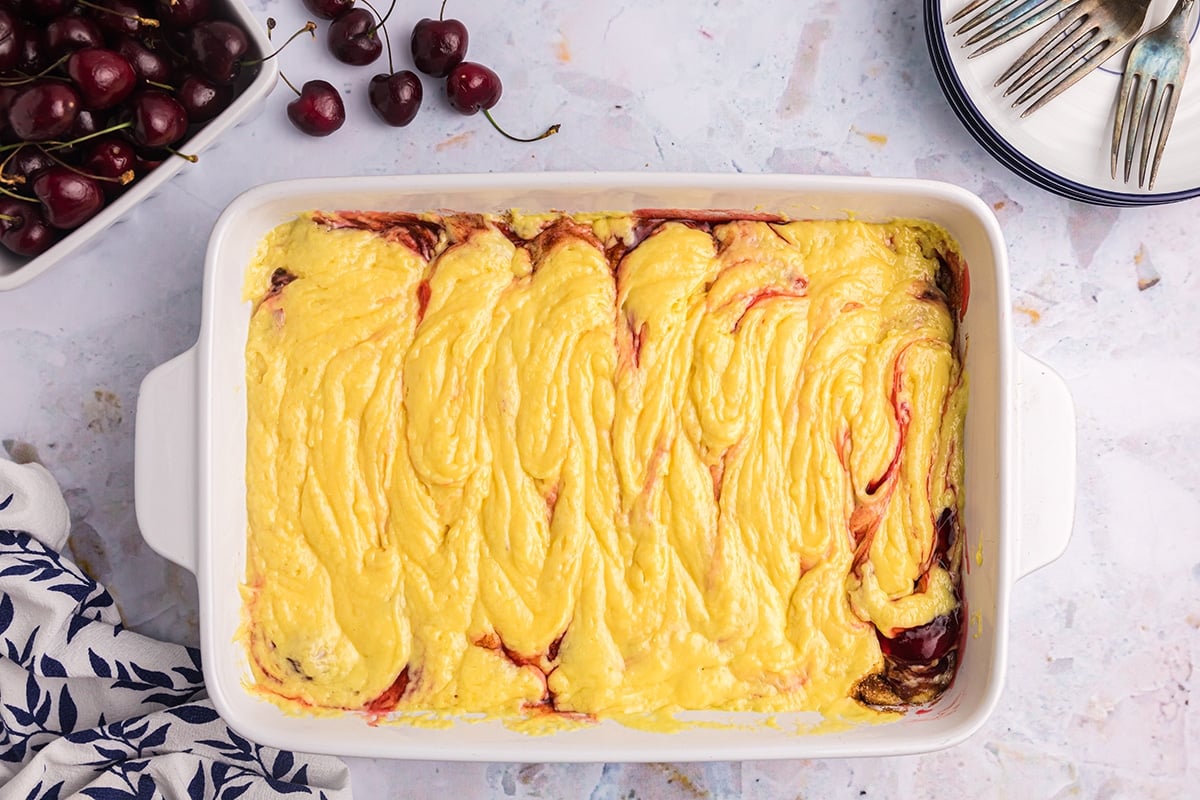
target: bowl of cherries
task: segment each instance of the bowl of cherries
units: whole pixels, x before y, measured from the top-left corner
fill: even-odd
[[[252,114],[273,89],[279,74],[264,32],[241,0],[0,0],[0,291],[23,285],[83,246],[192,161],[222,133]]]

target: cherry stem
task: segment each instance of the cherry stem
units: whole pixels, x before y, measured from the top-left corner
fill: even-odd
[[[160,23],[157,19],[142,17],[136,14],[130,14],[114,10],[86,0],[77,0],[79,5],[91,8],[106,13],[112,14],[136,21],[141,25],[148,27],[159,27]]]
[[[4,214],[0,214],[0,220],[7,222],[14,222],[18,220],[18,217],[13,216]]]
[[[192,163],[197,163],[199,159],[197,155],[185,153],[166,146],[165,149],[174,155],[184,159]]]
[[[444,21],[444,11],[446,6],[447,0],[443,0],[439,13],[439,21]]]
[[[58,141],[45,142],[42,149],[48,153],[49,150],[57,150],[76,145],[89,140],[103,135],[132,127],[133,121],[126,121],[66,142]],[[0,148],[2,150],[6,148]]]
[[[147,85],[162,89],[162,90],[170,92],[175,92],[175,87],[164,83],[148,80],[146,80]]]
[[[281,45],[272,53],[259,59],[245,61],[239,62],[244,66],[250,66],[262,63],[275,57],[295,39],[305,33],[310,33],[315,40],[316,36],[315,32],[317,28],[316,24],[309,20],[303,27],[294,33]]]
[[[281,71],[280,73],[280,77],[291,90],[296,93],[297,97],[301,95],[301,93]]]
[[[382,28],[388,55],[389,70],[389,74],[395,73],[390,42],[390,37],[386,28],[383,24],[386,17],[381,17],[377,9],[367,0],[363,0],[364,4],[381,20],[375,28],[376,29]],[[389,8],[388,17],[395,5],[395,0],[393,0],[391,8]]]
[[[128,170],[116,177],[102,176],[86,172],[74,166],[63,161],[55,156],[51,153],[43,149],[44,153],[57,164],[79,175],[93,179],[93,180],[118,183],[122,185],[126,185],[132,181],[135,176],[133,170]]]
[[[11,191],[0,185],[0,194],[2,194],[23,201],[33,203],[39,203],[38,198],[30,198]]]
[[[535,137],[527,138],[521,138],[511,135],[500,126],[494,119],[488,109],[484,109],[483,112],[485,116],[495,129],[505,137],[512,141],[526,143],[539,141],[555,134],[559,132],[561,126],[556,123],[550,126],[543,132]]]
[[[18,79],[0,81],[0,86],[9,87],[16,86],[31,82],[46,75],[69,59],[72,53],[67,53],[52,64],[41,71],[33,75],[25,75]]]

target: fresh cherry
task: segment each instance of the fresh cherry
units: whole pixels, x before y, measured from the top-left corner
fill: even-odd
[[[57,137],[70,129],[79,111],[80,101],[78,93],[68,83],[57,81],[47,81],[34,84],[20,91],[13,97],[9,110],[9,120],[13,131],[20,139],[28,141],[47,141]]]
[[[9,159],[5,169],[6,174],[24,177],[26,184],[30,183],[43,171],[57,163],[37,145],[26,145],[17,149],[14,155]]]
[[[23,51],[23,27],[18,17],[12,12],[5,8],[0,8],[0,71],[6,71],[13,68],[20,62]]]
[[[71,229],[77,227],[97,213],[104,206],[104,196],[98,181],[64,166],[56,165],[41,172],[33,182],[33,192],[42,203],[47,221],[53,226],[60,229]]]
[[[103,191],[110,197],[114,197],[124,191],[125,185],[123,178],[132,172],[136,172],[138,165],[138,157],[132,144],[119,136],[110,135],[96,140],[90,144],[82,163],[84,168],[90,173],[110,180],[103,181]]]
[[[6,197],[0,197],[0,243],[15,254],[28,257],[36,256],[50,247],[58,239],[58,232],[47,223],[40,207],[36,204]]]
[[[311,13],[323,19],[332,20],[337,18],[351,9],[354,5],[355,0],[304,0],[304,3]]]
[[[490,111],[498,102],[502,93],[502,85],[498,76],[494,71],[478,63],[463,61],[451,71],[446,83],[447,97],[451,106],[463,114],[472,115],[482,110],[491,125],[500,133],[508,139],[519,142],[534,142],[548,137],[558,132],[561,127],[557,124],[553,124],[539,135],[528,138],[520,138],[509,133],[500,126],[491,115]]]
[[[148,82],[166,84],[171,81],[173,73],[170,61],[160,53],[147,47],[140,39],[123,35],[117,40],[116,49],[131,65],[140,83],[144,84]]]
[[[166,29],[181,29],[193,26],[201,21],[209,18],[211,14],[211,0],[156,0],[154,7],[155,18],[159,20]]]
[[[188,121],[185,109],[174,97],[164,91],[149,89],[140,92],[133,102],[132,135],[136,142],[142,146],[154,148],[171,146],[187,134]]]
[[[331,53],[339,60],[345,63],[358,66],[369,64],[376,60],[382,52],[383,46],[375,16],[368,10],[361,8],[352,8],[335,19],[329,27],[327,42]]]
[[[20,38],[21,51],[18,60],[18,70],[26,75],[34,75],[40,73],[48,64],[48,56],[41,38],[33,31],[27,30]]]
[[[185,111],[189,122],[194,124],[206,122],[214,118],[230,105],[234,96],[233,86],[215,83],[199,75],[188,75],[177,87],[175,95]]]
[[[56,59],[70,51],[86,48],[101,48],[105,46],[104,37],[98,25],[91,19],[76,15],[66,15],[52,20],[45,29],[45,42],[49,57]]]
[[[446,86],[448,99],[451,106],[465,115],[472,115],[482,110],[489,110],[497,104],[502,94],[502,84],[497,74],[487,67],[475,62],[464,61],[454,67],[449,74]]]
[[[423,73],[440,78],[448,76],[453,68],[464,60],[468,45],[468,33],[465,25],[457,19],[443,19],[445,2],[442,3],[442,13],[437,20],[426,18],[420,20],[414,27],[410,43],[414,64]]]
[[[0,86],[0,132],[7,130],[9,126],[9,110],[12,101],[18,92],[17,87],[5,86]]]
[[[122,34],[136,36],[144,27],[153,27],[157,25],[157,19],[152,22],[140,14],[141,10],[135,0],[88,0],[92,8],[95,12],[94,17],[99,26],[104,30],[116,35]]]
[[[337,90],[325,80],[309,80],[297,92],[298,96],[287,105],[288,117],[297,128],[308,135],[321,137],[329,135],[340,128],[345,120],[345,111],[343,102]]]
[[[191,29],[187,42],[186,52],[190,62],[199,73],[218,83],[231,84],[238,78],[243,59],[249,48],[249,41],[244,31],[233,23],[222,20],[210,20],[199,23]]]
[[[23,7],[26,12],[35,17],[45,20],[50,20],[66,14],[74,4],[76,0],[25,0]]]
[[[67,62],[67,73],[78,89],[85,107],[100,110],[114,107],[126,99],[133,91],[137,83],[137,76],[130,62],[117,51],[99,48],[87,48],[73,52]]]
[[[391,126],[400,127],[408,125],[415,117],[421,105],[423,93],[421,81],[416,74],[408,69],[391,74],[377,74],[370,80],[368,88],[368,97],[371,106],[382,120]]]

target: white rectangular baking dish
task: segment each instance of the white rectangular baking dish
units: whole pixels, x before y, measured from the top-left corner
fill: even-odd
[[[143,535],[158,552],[198,574],[205,678],[215,705],[231,726],[260,743],[304,751],[375,757],[509,761],[671,761],[895,755],[934,750],[962,741],[982,725],[1000,697],[1006,660],[1009,593],[1015,580],[1061,555],[1069,537],[1074,505],[1074,412],[1066,385],[1044,365],[1014,350],[1010,326],[1007,257],[1001,231],[990,209],[973,194],[949,184],[912,180],[772,175],[670,175],[602,173],[325,179],[275,183],[251,190],[231,203],[215,225],[207,255],[199,345],[148,374],[137,405],[135,506]],[[492,211],[516,207],[523,210],[630,210],[644,207],[758,209],[811,218],[922,218],[941,224],[957,239],[971,270],[970,306],[963,323],[971,390],[966,432],[966,523],[969,573],[963,577],[969,627],[958,677],[938,704],[892,723],[808,736],[762,725],[757,717],[733,716],[744,725],[724,729],[698,728],[668,734],[634,731],[609,721],[589,729],[534,738],[494,723],[459,723],[444,730],[369,725],[360,717],[295,718],[247,692],[247,658],[234,637],[242,614],[240,590],[246,552],[244,347],[251,307],[241,299],[244,272],[262,235],[299,212],[316,209]]]

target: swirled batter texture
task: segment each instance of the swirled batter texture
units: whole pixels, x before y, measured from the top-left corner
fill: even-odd
[[[966,387],[955,342],[961,264],[944,232],[928,224],[750,219],[716,213],[646,212],[630,215],[309,214],[276,228],[262,243],[247,276],[247,297],[254,305],[247,348],[249,546],[244,634],[257,690],[294,711],[422,712],[436,719],[471,714],[552,725],[607,718],[649,728],[670,728],[683,710],[816,711],[832,717],[860,718],[936,697],[953,671],[958,638],[962,441]]]

